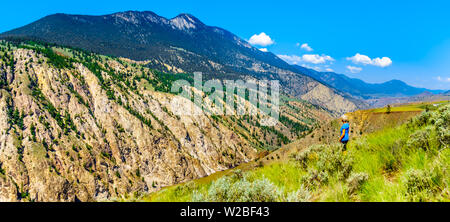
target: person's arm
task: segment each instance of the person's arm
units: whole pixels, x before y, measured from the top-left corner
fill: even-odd
[[[342,142],[340,141],[344,138],[346,130],[346,129],[343,129],[342,134],[340,137],[339,141]]]

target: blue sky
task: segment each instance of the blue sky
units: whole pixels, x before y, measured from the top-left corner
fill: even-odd
[[[324,71],[328,69],[370,82],[381,82],[393,79],[400,79],[414,86],[425,87],[432,89],[450,89],[450,12],[450,1],[392,1],[379,0],[375,1],[263,1],[197,1],[139,1],[129,0],[125,1],[103,0],[98,1],[86,0],[70,1],[42,0],[38,1],[3,1],[0,16],[0,32],[22,26],[49,14],[60,13],[100,15],[128,10],[152,11],[169,19],[181,13],[189,13],[197,17],[206,24],[224,28],[247,40],[256,35],[253,39],[256,47],[265,48],[291,62]],[[306,43],[313,51],[308,51],[308,46],[300,47]],[[268,36],[259,35],[263,32]]]

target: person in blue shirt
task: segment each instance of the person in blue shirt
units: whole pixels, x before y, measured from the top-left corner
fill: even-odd
[[[345,115],[343,115],[342,118],[343,125],[342,126],[340,129],[341,137],[340,135],[339,142],[340,142],[344,145],[343,150],[344,151],[346,151],[347,147],[347,145],[349,138],[349,124],[348,117]]]

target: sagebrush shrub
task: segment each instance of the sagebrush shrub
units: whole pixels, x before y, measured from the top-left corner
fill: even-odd
[[[421,148],[425,150],[427,150],[430,148],[431,140],[430,142],[431,138],[432,127],[425,127],[427,128],[417,130],[413,133],[410,136],[407,142],[407,147],[412,149]]]
[[[439,142],[440,140],[441,144],[448,147],[450,144],[450,105],[446,105],[448,106],[441,107],[438,111],[435,117],[436,119],[435,124],[434,124],[439,137]]]
[[[307,164],[309,157],[310,152],[311,154],[311,149],[309,148],[302,152],[292,154],[292,156],[291,156],[302,168],[306,169],[307,168]]]
[[[421,127],[427,125],[433,125],[439,137],[439,142],[443,145],[448,147],[450,143],[450,105],[446,105],[441,107],[435,112],[423,112],[419,115],[412,119],[409,125],[411,127]]]
[[[352,170],[353,160],[342,152],[342,146],[334,144],[336,145],[332,145],[322,146],[324,148],[317,152],[318,156],[318,159],[316,163],[317,170],[326,172],[330,175],[337,175],[339,179],[346,179]]]
[[[268,179],[264,178],[251,181],[245,176],[240,179],[234,180],[229,176],[225,176],[213,182],[209,188],[206,195],[199,192],[195,192],[192,197],[192,200],[197,202],[201,201],[222,202],[265,202],[284,201],[283,191],[272,183]]]
[[[410,126],[422,126],[427,125],[430,121],[434,121],[433,114],[432,112],[422,112],[422,113],[412,119],[411,122]]]
[[[347,180],[348,188],[348,193],[351,194],[355,193],[355,192],[359,191],[363,184],[368,180],[369,176],[367,173],[359,172],[361,173],[352,173]]]
[[[205,195],[197,190],[194,190],[192,194],[191,200],[193,201],[191,202],[203,202],[207,201],[207,199]]]
[[[410,169],[406,174],[406,189],[407,197],[412,201],[426,201],[432,195],[433,191],[433,184],[432,175],[430,172],[422,170],[414,169]]]
[[[240,194],[243,188],[246,195],[240,197],[239,201],[248,202],[272,202],[282,199],[282,190],[276,186],[266,178],[262,178],[264,179],[259,179],[252,182],[249,182],[245,180],[242,180],[245,185],[242,189],[240,188],[236,190],[241,191],[235,194]],[[238,186],[239,188],[239,184],[235,184]],[[249,189],[245,189],[246,186]]]
[[[307,174],[302,177],[301,180],[302,184],[303,184],[309,189],[313,190],[320,186],[321,185],[321,181],[319,178],[319,174],[317,170],[315,169],[310,169]]]
[[[310,147],[306,150],[301,153],[295,155],[294,158],[308,173],[301,178],[302,183],[309,189],[313,190],[322,185],[328,184],[331,177],[336,177],[340,180],[345,180],[348,176],[352,170],[353,161],[350,156],[345,155],[342,151],[342,146],[336,144],[331,145],[314,145]]]
[[[230,178],[228,177],[223,177],[213,182],[208,190],[206,202],[209,198],[210,201],[227,201],[229,198],[229,192],[231,192],[232,187],[232,183]]]
[[[231,176],[231,179],[236,180],[238,180],[244,178],[244,175],[241,169],[237,169],[235,170],[234,170]]]
[[[292,192],[287,195],[286,201],[289,202],[309,202],[312,196],[310,192],[307,188],[302,185],[297,191]]]

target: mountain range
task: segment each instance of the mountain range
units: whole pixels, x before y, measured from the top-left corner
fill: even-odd
[[[383,83],[367,83],[361,80],[332,72],[322,72],[296,65],[289,65],[271,52],[262,52],[234,34],[221,28],[206,25],[191,14],[181,14],[171,19],[167,19],[149,11],[127,11],[100,16],[57,14],[50,15],[28,25],[0,34],[0,38],[13,38],[30,39],[83,49],[102,54],[129,58],[135,60],[146,61],[148,66],[162,71],[176,73],[191,73],[197,71],[203,72],[208,78],[233,79],[248,75],[257,78],[276,79],[281,81],[286,92],[295,96],[323,106],[333,112],[340,113],[368,106],[367,99],[378,99],[388,97],[407,97],[417,95],[427,91],[440,94],[442,90],[430,90],[423,88],[412,87],[399,80],[393,80]],[[340,106],[338,102],[343,102],[344,106]]]
[[[398,80],[392,80],[382,83],[368,83],[356,78],[351,78],[343,74],[339,74],[334,72],[321,72],[301,66],[297,65],[293,65],[298,71],[313,78],[323,82],[333,87],[348,93],[354,96],[359,97],[365,99],[376,99],[386,97],[405,97],[417,95],[425,92],[429,92],[433,94],[437,94],[445,92],[442,90],[432,90],[424,88],[419,88],[411,86],[402,81]]]
[[[223,29],[206,25],[192,15],[186,14],[181,14],[171,19],[167,19],[150,12],[127,11],[103,16],[94,16],[57,14],[51,15],[25,26],[2,34],[3,37],[20,37],[39,40],[56,44],[84,49],[102,54],[128,58],[141,61],[150,60],[156,68],[159,63],[160,68],[175,72],[189,72],[200,71],[211,74],[213,73],[221,74],[214,77],[225,78],[224,74],[238,73],[260,75],[265,75],[258,70],[273,67],[293,71],[294,69],[276,56],[271,53],[265,53],[253,47],[243,40],[231,33]],[[177,67],[172,69],[166,65]],[[259,69],[258,64],[262,65]]]
[[[137,60],[146,61],[148,67],[171,73],[191,73],[197,71],[203,72],[208,78],[231,79],[246,79],[250,78],[267,79],[275,79],[280,81],[283,91],[298,98],[320,105],[336,115],[368,106],[361,100],[328,86],[308,76],[301,73],[294,67],[285,62],[272,53],[260,51],[232,33],[220,28],[206,25],[192,15],[186,14],[181,14],[171,19],[167,19],[150,12],[127,11],[101,16],[56,14],[48,16],[23,27],[6,32],[0,35],[1,38],[15,38],[30,39],[83,49],[98,53]]]

